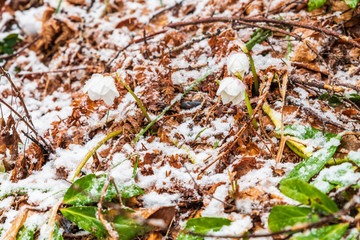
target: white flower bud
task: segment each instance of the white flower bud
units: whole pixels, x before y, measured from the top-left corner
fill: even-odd
[[[243,78],[245,74],[249,72],[250,65],[248,56],[244,53],[234,53],[227,57],[227,68],[229,73],[233,75],[240,75],[242,79]]]
[[[246,87],[244,83],[239,79],[235,77],[225,77],[220,83],[219,90],[218,88],[217,95],[221,95],[222,100],[224,104],[226,104],[230,102],[235,105],[241,103],[244,99],[245,101],[245,95]]]
[[[114,80],[111,76],[104,76],[100,74],[93,74],[91,78],[86,83],[84,87],[84,91],[87,92],[91,100],[95,100],[100,99],[104,100],[107,105],[112,105],[115,98],[119,96],[119,94],[116,88]]]

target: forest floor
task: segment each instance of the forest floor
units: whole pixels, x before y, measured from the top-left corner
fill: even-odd
[[[0,113],[0,239],[134,239],[203,239],[205,234],[227,238],[285,239],[322,239],[320,228],[333,239],[358,235],[360,197],[358,189],[360,157],[360,8],[356,1],[333,0],[310,12],[306,1],[266,0],[183,1],[169,0],[76,0],[50,1],[15,0],[0,2]],[[224,104],[217,92],[223,78],[232,77],[227,62],[231,53],[240,52],[245,42],[253,59],[256,75],[250,70],[243,78],[254,114],[250,116],[245,102]],[[94,73],[114,77],[119,96],[109,106],[101,99],[93,101],[84,90],[84,86]],[[140,100],[149,116],[148,120],[134,98],[121,82],[125,82]],[[352,9],[344,2],[356,2]],[[290,208],[272,208],[277,205],[283,205]]]

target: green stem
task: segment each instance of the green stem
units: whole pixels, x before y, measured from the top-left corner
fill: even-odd
[[[286,60],[290,60],[290,56],[292,49],[292,45],[290,40],[290,36],[288,35],[287,34],[286,38],[288,41],[287,51],[286,56]]]
[[[256,70],[252,56],[248,49],[246,45],[242,44],[241,43],[240,47],[244,53],[248,56],[251,68],[251,70],[253,75],[254,89],[257,96],[259,92],[259,86],[258,77],[256,71]],[[239,77],[238,74],[237,77]],[[241,78],[240,78],[241,80],[243,79]]]
[[[248,97],[247,91],[245,91],[245,101],[249,114],[250,118],[251,118],[253,114],[253,110]],[[255,129],[258,129],[258,126],[256,121],[254,117],[252,121],[252,125],[253,125]]]
[[[245,92],[245,101],[248,111],[250,118],[251,118],[253,114],[253,110],[251,105],[246,89]],[[256,130],[257,128],[258,130],[258,126],[256,121],[254,117],[252,121],[252,124]],[[237,77],[242,81],[243,81],[242,76],[240,74],[236,73],[235,72],[236,77]]]
[[[118,130],[110,133],[103,139],[99,142],[98,143],[93,149],[88,152],[84,158],[80,163],[76,169],[73,178],[70,180],[73,182],[78,174],[79,174],[84,165],[85,165],[91,156],[107,141],[113,137],[117,136],[117,135],[121,134],[122,130]]]
[[[58,6],[57,7],[55,11],[55,15],[59,13],[58,12],[60,11],[61,3],[62,5],[62,0],[59,0]]]
[[[209,75],[214,72],[212,71],[210,71],[202,77],[196,80],[196,82],[189,87],[180,97],[172,102],[171,105],[167,106],[160,114],[141,131],[132,142],[132,145],[134,145],[145,132],[157,121],[168,111],[171,107],[185,95],[190,91],[197,85],[202,81]]]
[[[307,151],[305,146],[304,145],[297,142],[291,140],[287,140],[286,143],[289,148],[296,154],[302,158],[306,159],[310,157],[312,154],[312,152]],[[269,116],[276,128],[277,127],[281,127],[281,123],[279,119],[277,118],[276,113],[273,109],[272,110],[266,101],[262,106],[263,111]]]
[[[152,121],[147,112],[145,107],[143,105],[139,98],[138,98],[128,85],[123,81],[122,81],[120,77],[119,76],[117,77],[120,82],[134,98],[139,106],[144,115],[146,119],[150,122]]]
[[[247,55],[249,59],[250,64],[252,73],[253,75],[253,79],[255,94],[258,95],[259,95],[259,84],[258,77],[256,71],[256,70],[252,56],[248,51]]]

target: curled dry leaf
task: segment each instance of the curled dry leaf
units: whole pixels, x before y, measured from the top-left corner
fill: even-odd
[[[4,240],[16,240],[16,237],[19,230],[22,227],[26,220],[28,215],[28,209],[26,209],[21,211],[20,211],[16,218],[12,223],[12,226],[7,232],[3,239]]]

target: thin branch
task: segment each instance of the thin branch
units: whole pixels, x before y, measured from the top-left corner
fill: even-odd
[[[110,181],[107,176],[107,179],[103,188],[102,191],[99,203],[98,204],[98,210],[97,214],[99,219],[109,234],[112,240],[118,240],[119,238],[119,237],[116,231],[113,230],[109,222],[107,222],[102,213],[102,211],[103,201],[110,183]]]
[[[52,147],[47,143],[43,137],[39,135],[37,131],[30,125],[28,121],[27,121],[14,109],[7,103],[2,99],[0,97],[0,103],[4,104],[4,105],[12,111],[16,116],[20,118],[20,120],[24,122],[27,127],[29,127],[29,128],[36,136],[40,138],[40,140],[44,143],[46,147],[43,147],[46,149],[47,153],[54,153],[54,151]]]
[[[228,17],[210,17],[208,18],[202,18],[197,20],[180,22],[176,23],[168,24],[167,27],[173,28],[185,26],[217,22],[228,22],[233,24],[256,23],[267,23],[278,24],[284,26],[289,26],[296,27],[313,30],[321,33],[335,37],[338,39],[350,44],[360,49],[360,44],[354,40],[350,38],[335,31],[325,28],[312,25],[294,21],[277,19],[273,19],[258,17],[259,18],[251,17],[230,18]]]
[[[304,105],[302,102],[295,98],[291,96],[290,95],[287,99],[288,102],[293,105],[301,107],[304,111],[318,119],[325,124],[330,124],[337,127],[341,129],[347,129],[346,127],[338,123],[333,121],[328,118],[323,116],[323,114],[319,113],[316,112],[316,110],[309,106]]]
[[[116,54],[108,63],[105,67],[103,73],[110,72],[111,68],[110,67],[113,62],[117,59],[120,54],[132,45],[136,43],[142,42],[148,39],[150,39],[155,36],[164,33],[168,31],[166,30],[163,30],[147,35],[144,37],[133,40],[124,47],[119,50]]]
[[[31,124],[33,127],[34,125],[31,118],[31,117],[26,106],[23,98],[19,90],[14,83],[10,77],[9,73],[5,72],[5,71],[0,65],[0,68],[1,74],[7,78],[15,92],[16,92],[17,96],[20,100],[22,106],[23,106],[26,116],[28,120]]]

